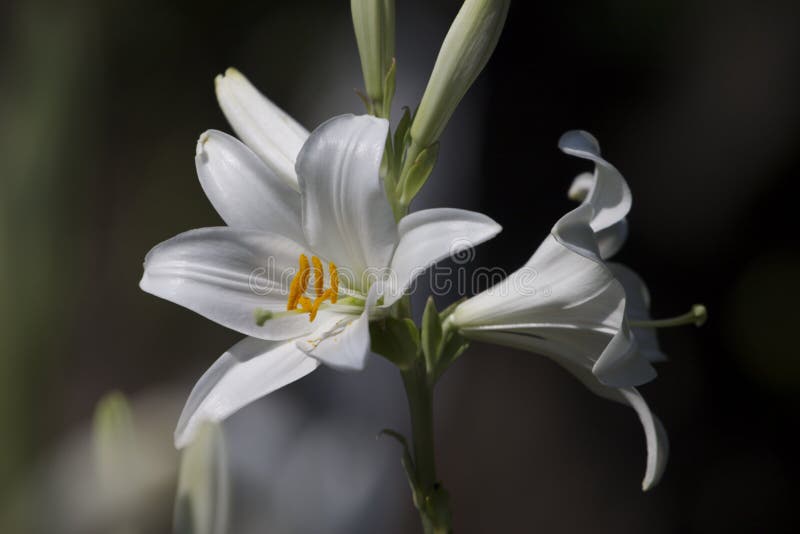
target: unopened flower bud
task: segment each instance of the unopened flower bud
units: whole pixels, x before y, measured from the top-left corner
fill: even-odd
[[[388,117],[389,109],[394,92],[395,17],[395,0],[351,0],[351,8],[353,21],[365,83],[367,105],[371,113],[383,117]]]
[[[410,131],[413,142],[421,149],[431,145],[438,140],[457,105],[487,63],[496,46],[507,16],[510,0],[466,0],[458,13],[445,38],[436,61],[434,68]]]

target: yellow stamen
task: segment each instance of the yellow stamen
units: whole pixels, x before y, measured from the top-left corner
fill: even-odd
[[[339,284],[339,278],[338,271],[336,265],[332,262],[329,263],[330,293],[330,297],[331,303],[335,304],[338,298]]]
[[[300,294],[302,295],[307,291],[310,277],[310,270],[309,261],[306,255],[301,254],[299,258],[299,262],[300,270],[299,274],[300,278]]]
[[[324,273],[321,260],[316,256],[311,257],[312,268],[309,264],[307,255],[301,254],[299,258],[299,268],[297,273],[290,283],[289,295],[287,301],[287,311],[297,310],[309,314],[309,320],[314,321],[321,306],[326,300],[336,304],[339,288],[339,275],[335,264],[329,262],[329,271],[331,288],[324,290]],[[314,289],[315,297],[313,301],[305,295],[309,285],[312,269],[314,273]]]
[[[304,313],[311,313],[313,305],[311,301],[308,297],[301,296],[298,301],[299,306]]]
[[[299,276],[295,276],[292,280],[290,285],[289,294],[286,307],[287,311],[291,311],[297,308],[297,301],[299,297],[299,283],[300,279]]]
[[[326,299],[330,298],[331,294],[331,289],[326,290],[320,295],[315,299],[311,307],[309,321],[314,321],[320,306]]]
[[[297,309],[298,300],[305,292],[307,288],[309,275],[309,266],[308,259],[303,253],[299,257],[299,269],[297,274],[293,279],[290,285],[289,295],[287,301],[287,311],[291,311]]]
[[[312,256],[311,260],[313,265],[315,294],[319,298],[324,292],[324,274],[322,266],[320,259],[316,256]]]

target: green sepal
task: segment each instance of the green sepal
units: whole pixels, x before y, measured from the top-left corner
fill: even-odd
[[[437,160],[439,148],[439,143],[437,142],[422,150],[417,156],[411,165],[407,173],[401,177],[401,186],[400,197],[402,202],[406,205],[410,203],[425,183],[432,172]]]
[[[403,450],[403,454],[401,458],[401,462],[411,488],[413,497],[416,505],[417,499],[421,500],[419,485],[416,475],[416,469],[409,444],[404,435],[392,429],[382,429],[375,438],[386,436],[395,439],[401,446]]]
[[[395,94],[396,82],[396,59],[392,57],[390,65],[385,75],[383,83],[383,89],[382,114],[383,117],[388,119],[390,117],[392,100]]]
[[[394,161],[397,162],[398,171],[404,155],[407,143],[409,139],[408,133],[412,120],[411,109],[407,107],[403,107],[403,114],[396,128],[394,135]]]
[[[456,331],[450,329],[446,334],[443,342],[438,360],[435,367],[434,380],[436,381],[444,372],[469,346],[469,341]]]
[[[440,313],[440,318],[443,323],[448,318],[455,310],[460,304],[466,300],[466,297],[462,297],[449,305],[444,309]]]
[[[368,96],[358,89],[354,89],[355,94],[357,95],[364,105],[366,109],[368,114],[373,114],[373,108],[371,100]]]
[[[419,353],[420,347],[419,331],[411,319],[404,319],[388,317],[382,320],[370,323],[371,350],[385,357],[401,369],[406,369],[410,367]]]
[[[433,297],[429,297],[423,315],[421,325],[421,345],[424,356],[425,356],[426,366],[429,372],[434,369],[439,358],[443,334],[441,319],[434,302]]]

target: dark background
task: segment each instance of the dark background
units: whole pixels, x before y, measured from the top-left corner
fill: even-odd
[[[661,331],[662,348],[672,359],[642,392],[669,431],[671,458],[662,484],[645,495],[639,489],[645,461],[644,438],[634,412],[595,398],[550,361],[525,353],[478,344],[444,377],[437,400],[440,476],[451,492],[457,532],[789,532],[796,523],[797,437],[800,365],[797,343],[800,262],[795,221],[800,159],[800,19],[795,2],[620,0],[539,3],[516,0],[493,60],[459,108],[442,140],[440,163],[417,207],[443,205],[482,210],[504,226],[504,233],[478,250],[477,262],[513,270],[524,262],[570,204],[565,194],[572,176],[587,167],[557,151],[556,140],[565,129],[584,128],[598,136],[606,157],[624,173],[634,193],[630,240],[618,258],[641,274],[651,289],[655,317],[677,316],[696,302],[706,303],[711,316],[706,326]],[[192,160],[195,138],[208,127],[230,131],[214,99],[212,78],[231,64],[309,129],[335,114],[362,111],[352,89],[362,85],[347,3],[300,0],[294,2],[100,1],[67,3],[7,0],[0,4],[0,258],[0,513],[68,434],[90,417],[98,397],[114,388],[134,397],[158,384],[173,384],[182,393],[239,336],[137,289],[142,260],[149,247],[185,229],[220,224],[196,181]],[[344,375],[325,369],[274,396],[303,406],[308,419],[368,420],[365,441],[384,425],[408,428],[399,377],[378,357],[364,374]],[[394,107],[417,104],[439,46],[459,2],[398,2],[398,93]],[[358,532],[419,532],[392,443],[369,444],[389,451],[385,479],[366,503]],[[161,525],[168,524],[169,511],[159,510]]]

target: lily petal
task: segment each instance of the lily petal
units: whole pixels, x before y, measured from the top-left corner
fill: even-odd
[[[624,296],[622,288],[614,283],[612,273],[601,263],[565,244],[551,234],[546,238],[526,264],[498,284],[460,304],[452,316],[458,326],[519,324],[524,325],[529,323],[558,325],[569,324],[586,328],[602,328],[612,333],[622,322],[620,303]],[[578,241],[569,228],[566,234],[572,244]]]
[[[452,255],[470,251],[474,247],[496,236],[503,228],[490,218],[477,212],[448,208],[439,208],[415,212],[402,218],[398,224],[399,240],[390,265],[390,282],[385,295],[383,305],[388,307],[404,294],[414,279],[435,263]]]
[[[559,146],[565,153],[595,162],[594,182],[584,201],[592,205],[595,211],[591,221],[592,229],[596,232],[609,228],[623,219],[629,211],[632,203],[632,196],[629,188],[625,180],[616,168],[601,157],[599,144],[595,138],[587,132],[579,130],[572,130],[563,134],[559,141]],[[582,184],[578,184],[575,191],[570,190],[577,195]],[[578,176],[582,181],[585,187],[585,179]]]
[[[656,370],[647,358],[641,357],[638,345],[632,335],[626,321],[625,321],[607,345],[593,366],[592,371],[599,381],[606,385],[616,387],[624,387],[643,384],[652,380],[657,376]]]
[[[379,176],[379,171],[389,126],[388,121],[368,116],[343,115],[329,120],[315,130],[301,150],[296,166],[302,198],[302,213],[305,235],[312,249],[339,266],[351,269],[357,278],[368,269],[383,269],[387,267],[398,238],[396,223]],[[357,287],[364,290],[366,285],[362,280],[356,280]]]
[[[192,230],[178,235],[154,247],[147,255],[140,287],[145,291],[183,306],[222,325],[248,335],[265,339],[286,339],[305,334],[313,328],[305,314],[278,314],[262,326],[256,325],[255,314],[258,309],[281,313],[285,308],[289,285],[299,254],[308,252],[303,246],[283,236],[264,232],[234,229],[229,227],[216,227]]]
[[[592,392],[604,398],[631,406],[637,413],[645,432],[647,451],[646,470],[642,484],[642,488],[645,492],[655,486],[660,480],[665,469],[669,453],[669,443],[667,434],[661,422],[652,412],[644,399],[636,388],[616,388],[606,386],[597,381],[593,374],[580,366],[576,366],[564,361],[558,361],[562,366],[574,375]]]
[[[266,341],[249,337],[238,343],[222,355],[203,375],[194,387],[179,419],[175,434],[175,444],[178,449],[189,444],[201,423],[205,421],[219,422],[246,405],[308,374],[319,366],[319,362],[297,349],[293,341]]]
[[[625,289],[626,297],[626,316],[631,321],[646,321],[651,319],[649,310],[650,306],[650,294],[642,279],[632,270],[623,265],[616,263],[609,263],[608,266]],[[662,362],[668,360],[667,356],[660,349],[655,328],[632,328],[633,334],[639,347],[639,352],[652,362]]]
[[[608,267],[589,249],[594,243],[593,233],[586,223],[586,217],[591,211],[590,206],[582,205],[560,220],[551,235],[546,238],[525,266],[498,284],[459,305],[453,315],[453,320],[467,337],[478,338],[537,352],[553,358],[568,358],[593,371],[599,381],[614,386],[630,386],[642,384],[656,377],[655,370],[646,359],[639,356],[638,347],[625,322],[625,291]]]
[[[628,226],[627,219],[623,219],[614,224],[595,233],[595,237],[600,257],[604,259],[609,258],[618,252],[624,244],[628,235]],[[582,173],[574,179],[568,191],[568,197],[572,200],[580,202],[584,202],[595,183],[595,175],[588,173]]]
[[[283,181],[249,148],[234,137],[219,131],[209,130],[200,136],[197,146],[195,161],[199,179],[205,193],[227,225],[237,228],[262,230],[284,235],[299,243],[304,243],[300,214],[300,195]]]
[[[297,155],[308,136],[308,131],[263,95],[236,69],[228,68],[224,75],[219,75],[215,80],[216,93],[220,107],[236,133],[272,170],[292,188],[298,189],[297,180],[294,167]]]
[[[346,371],[363,369],[370,352],[369,318],[379,296],[379,283],[371,287],[365,303],[364,311],[359,315],[338,314],[329,312],[323,317],[318,317],[319,326],[314,332],[297,340],[297,347],[306,354],[333,368]]]

